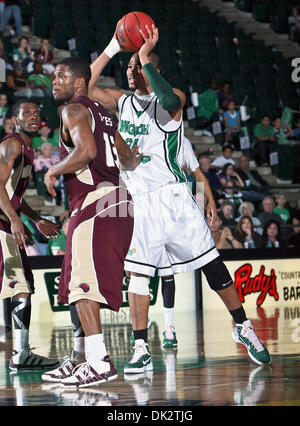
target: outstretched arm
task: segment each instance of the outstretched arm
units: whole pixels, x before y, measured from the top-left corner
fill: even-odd
[[[198,184],[204,184],[204,194],[208,202],[206,208],[208,217],[211,217],[211,220],[214,221],[216,217],[217,213],[217,211],[213,195],[208,181],[204,174],[202,172],[199,166],[194,172],[192,172],[193,175],[195,179],[197,187],[197,190],[202,192],[202,187]]]

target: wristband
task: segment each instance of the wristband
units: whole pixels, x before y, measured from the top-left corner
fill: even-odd
[[[104,52],[109,58],[111,58],[120,51],[120,46],[116,38],[112,38],[112,39],[105,49]]]

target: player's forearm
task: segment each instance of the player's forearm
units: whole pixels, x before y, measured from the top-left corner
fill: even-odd
[[[215,203],[214,199],[209,183],[207,179],[204,175],[205,174],[201,173],[200,169],[196,169],[193,173],[196,183],[197,192],[198,191],[203,191],[206,198],[210,203]]]
[[[41,220],[41,216],[36,212],[27,204],[25,200],[22,200],[21,209],[22,213],[34,222],[39,222],[37,221]]]
[[[99,56],[91,65],[91,78],[89,84],[89,90],[93,89],[98,78],[101,74],[103,70],[108,63],[110,59],[103,51]]]
[[[87,149],[84,150],[75,148],[68,156],[64,158],[61,162],[57,163],[49,168],[49,173],[53,176],[58,176],[63,174],[67,174],[74,173],[83,169],[87,167],[90,162],[95,158],[95,153]]]
[[[18,216],[11,203],[8,195],[7,191],[3,182],[0,182],[0,207],[6,216],[10,221]]]

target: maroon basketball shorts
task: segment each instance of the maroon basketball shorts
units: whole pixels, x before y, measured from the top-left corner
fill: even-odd
[[[16,244],[11,232],[8,220],[4,218],[0,218],[0,299],[10,298],[22,293],[34,293],[34,281],[32,272],[30,267],[25,249],[20,249]]]
[[[72,212],[66,242],[66,252],[61,273],[59,287],[59,302],[70,304],[83,299],[97,301],[102,305],[113,310],[118,311],[122,303],[122,288],[124,265],[124,260],[129,248],[133,230],[133,204],[130,196],[125,188],[105,187],[89,193],[84,200],[77,204]]]

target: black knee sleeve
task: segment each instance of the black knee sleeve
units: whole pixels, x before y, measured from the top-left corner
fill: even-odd
[[[224,263],[219,256],[211,262],[204,266],[202,270],[205,275],[209,285],[211,289],[215,291],[224,289],[228,287],[233,284],[233,282],[228,270]]]

